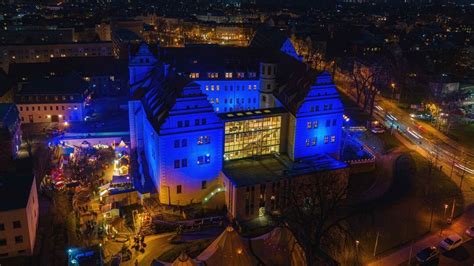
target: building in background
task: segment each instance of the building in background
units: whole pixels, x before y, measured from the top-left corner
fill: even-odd
[[[10,104],[4,103],[0,105],[0,166],[5,167],[12,162],[12,160],[16,158],[21,144],[21,133],[20,126],[21,124],[18,110],[15,104]]]
[[[37,231],[39,208],[36,181],[33,175],[28,175],[0,174],[0,200],[2,203],[0,206],[0,258],[20,256],[28,256],[33,254]]]
[[[86,57],[109,56],[113,56],[112,46],[112,42],[101,42],[79,43],[69,42],[71,43],[58,43],[36,44],[10,44],[0,45],[0,65],[8,74],[8,66],[12,63],[26,63],[49,62],[52,58],[65,57]]]
[[[63,123],[73,121],[83,121],[85,114],[85,107],[90,98],[88,88],[88,84],[78,75],[74,73],[68,76],[36,79],[21,85],[18,92],[15,96],[15,101],[20,113],[20,118],[22,123]]]

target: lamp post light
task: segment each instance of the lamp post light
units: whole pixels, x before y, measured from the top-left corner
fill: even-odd
[[[355,241],[356,247],[356,259],[358,262],[359,258],[359,247],[360,241],[358,240]]]
[[[446,220],[446,214],[447,212],[448,204],[445,204],[444,207],[444,220]]]

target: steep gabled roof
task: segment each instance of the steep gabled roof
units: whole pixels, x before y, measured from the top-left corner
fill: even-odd
[[[277,28],[266,25],[262,25],[264,26],[259,27],[256,32],[249,44],[250,47],[281,50],[280,49],[284,43],[288,38],[288,36],[284,32]]]

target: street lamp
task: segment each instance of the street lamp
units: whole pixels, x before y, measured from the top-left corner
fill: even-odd
[[[446,220],[446,214],[447,212],[448,204],[445,204],[444,207],[444,220]]]

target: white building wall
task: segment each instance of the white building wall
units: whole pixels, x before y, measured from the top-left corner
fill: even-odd
[[[84,103],[46,103],[44,104],[17,104],[18,110],[19,108],[21,122],[24,124],[31,123],[45,123],[54,122],[54,119],[57,118],[57,122],[61,123],[67,121],[82,121],[84,118]]]

